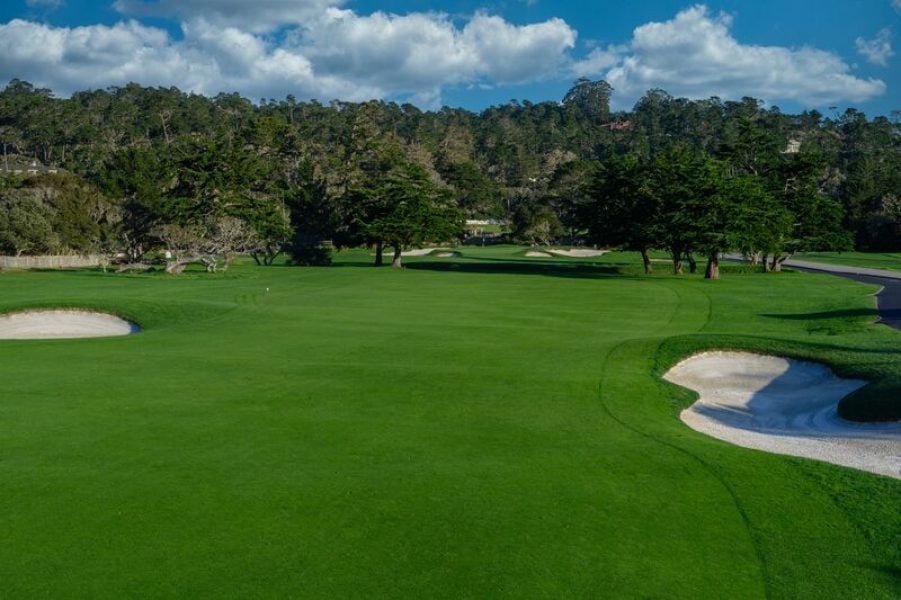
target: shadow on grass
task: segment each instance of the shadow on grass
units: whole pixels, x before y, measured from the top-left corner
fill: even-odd
[[[815,319],[832,319],[861,318],[865,317],[874,318],[878,316],[877,310],[873,309],[859,308],[861,309],[847,309],[808,313],[785,314],[766,313],[759,315],[768,318],[787,320],[794,320],[801,321]]]
[[[616,277],[630,277],[629,273],[624,273],[618,266],[577,263],[565,263],[545,261],[525,260],[506,260],[468,257],[461,261],[421,261],[406,263],[405,267],[412,270],[424,270],[440,272],[472,274],[499,274],[532,275],[568,278],[593,279]]]
[[[860,565],[865,568],[888,575],[896,581],[901,582],[901,569],[890,564],[886,565],[874,563],[861,562]]]
[[[850,309],[809,313],[787,314],[776,314],[768,313],[759,315],[768,318],[799,321],[835,319],[845,319],[862,318],[866,317],[871,319],[878,317],[879,323],[887,325],[896,329],[901,329],[901,308],[887,307],[880,306],[879,310],[873,309]]]

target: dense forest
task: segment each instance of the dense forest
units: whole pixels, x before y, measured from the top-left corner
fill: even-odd
[[[165,254],[174,273],[195,260],[219,269],[236,254],[249,254],[266,265],[287,249],[297,265],[327,263],[330,247],[368,246],[395,249],[395,265],[404,247],[463,238],[465,219],[504,222],[510,239],[528,243],[589,243],[641,251],[669,250],[677,273],[697,255],[714,260],[721,251],[741,251],[775,270],[791,252],[814,249],[901,251],[901,124],[897,119],[869,118],[854,109],[827,117],[814,110],[791,116],[750,97],[741,101],[689,100],[650,89],[629,112],[612,112],[609,103],[612,88],[603,81],[579,80],[560,102],[512,102],[477,113],[449,108],[427,113],[411,105],[376,101],[357,103],[262,99],[258,104],[233,93],[210,97],[136,85],[76,93],[67,100],[15,79],[0,94],[0,144],[3,150],[0,183],[0,254],[101,253],[135,264]]]

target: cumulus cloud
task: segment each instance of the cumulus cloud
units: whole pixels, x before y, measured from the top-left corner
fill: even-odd
[[[520,83],[554,76],[567,61],[577,33],[560,19],[522,26],[513,25],[499,17],[477,13],[460,28],[446,14],[416,13],[401,16],[378,12],[367,16],[330,6],[306,24],[292,28],[277,41],[246,28],[224,25],[220,18],[227,13],[182,21],[182,39],[174,40],[166,31],[131,20],[111,26],[55,27],[17,19],[0,26],[1,78],[23,78],[63,94],[88,87],[103,87],[136,81],[146,85],[175,85],[186,90],[209,94],[235,90],[250,97],[282,97],[289,93],[302,97],[355,100],[405,95],[437,105],[442,86],[466,83]],[[267,0],[273,6],[285,3]],[[200,1],[185,4],[199,7]]]
[[[176,18],[185,21],[200,19],[215,25],[240,28],[257,33],[262,33],[286,26],[303,24],[322,15],[324,11],[331,7],[341,6],[346,0],[116,0],[113,5],[119,12],[129,16],[142,17],[146,16]]]
[[[603,48],[594,48],[582,59],[574,62],[572,68],[573,74],[577,77],[589,77],[597,76],[603,73],[620,62],[623,54],[629,48],[622,46],[611,46],[605,49]]]
[[[892,34],[890,28],[884,28],[877,33],[875,38],[871,40],[867,40],[861,37],[856,38],[856,46],[858,53],[865,57],[870,63],[885,67],[888,65],[888,59],[894,56],[892,45]]]
[[[447,16],[439,13],[414,13],[407,15],[395,15],[379,12],[364,17],[349,10],[331,9],[311,27],[295,30],[287,39],[286,46],[310,59],[319,71],[389,89],[431,94],[434,89],[442,86],[486,80],[498,84],[527,82],[556,75],[568,59],[567,53],[575,44],[576,32],[560,19],[522,26],[514,26],[500,17],[477,13],[460,29]]]
[[[606,73],[606,79],[616,90],[619,101],[634,101],[650,88],[662,88],[675,95],[698,98],[714,95],[726,98],[753,96],[770,101],[789,100],[812,106],[841,101],[864,101],[884,93],[887,86],[881,80],[857,78],[850,73],[850,68],[838,55],[808,47],[796,49],[774,46],[741,45],[731,34],[732,17],[724,14],[712,17],[706,6],[696,6],[678,13],[671,21],[647,23],[634,30],[629,53],[621,62]]]
[[[631,42],[622,46],[592,47],[578,60],[573,55],[578,33],[561,18],[517,26],[499,16],[480,12],[461,20],[436,12],[415,12],[403,15],[380,12],[364,15],[342,7],[346,0],[116,0],[118,10],[133,15],[152,15],[179,19],[182,35],[173,37],[166,30],[131,19],[109,26],[57,27],[18,19],[0,26],[0,81],[21,78],[64,95],[81,89],[123,85],[131,81],[154,86],[170,86],[205,94],[236,91],[251,98],[295,96],[301,98],[360,100],[375,98],[405,98],[427,107],[439,107],[443,90],[448,86],[490,87],[572,77],[606,78],[616,89],[614,101],[621,105],[634,101],[650,88],[659,87],[681,96],[737,98],[749,94],[769,101],[794,100],[807,105],[866,100],[885,92],[883,81],[857,78],[838,55],[811,48],[742,45],[732,37],[730,16],[712,16],[706,7],[697,6],[678,13],[671,21],[645,24],[634,30]],[[890,54],[877,44],[871,54],[886,61]]]

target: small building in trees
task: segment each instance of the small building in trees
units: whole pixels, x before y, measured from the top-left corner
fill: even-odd
[[[790,139],[787,144],[786,149],[781,153],[786,154],[797,154],[800,150],[801,145],[801,141],[796,139]]]

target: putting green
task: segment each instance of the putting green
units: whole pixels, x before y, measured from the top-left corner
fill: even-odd
[[[521,248],[464,249],[462,258],[409,258],[407,270],[373,269],[367,252],[344,254],[333,268],[238,267],[225,274],[4,273],[0,278],[0,311],[37,306],[89,307],[124,315],[142,326],[141,336],[84,340],[0,341],[0,516],[0,596],[299,597],[892,597],[897,590],[900,482],[840,467],[735,447],[687,429],[676,417],[693,395],[659,378],[679,357],[704,347],[740,347],[815,359],[832,364],[841,374],[888,380],[901,376],[899,333],[867,323],[875,318],[870,287],[830,276],[726,273],[723,281],[641,275],[634,257],[614,253],[592,261],[518,258]]]

